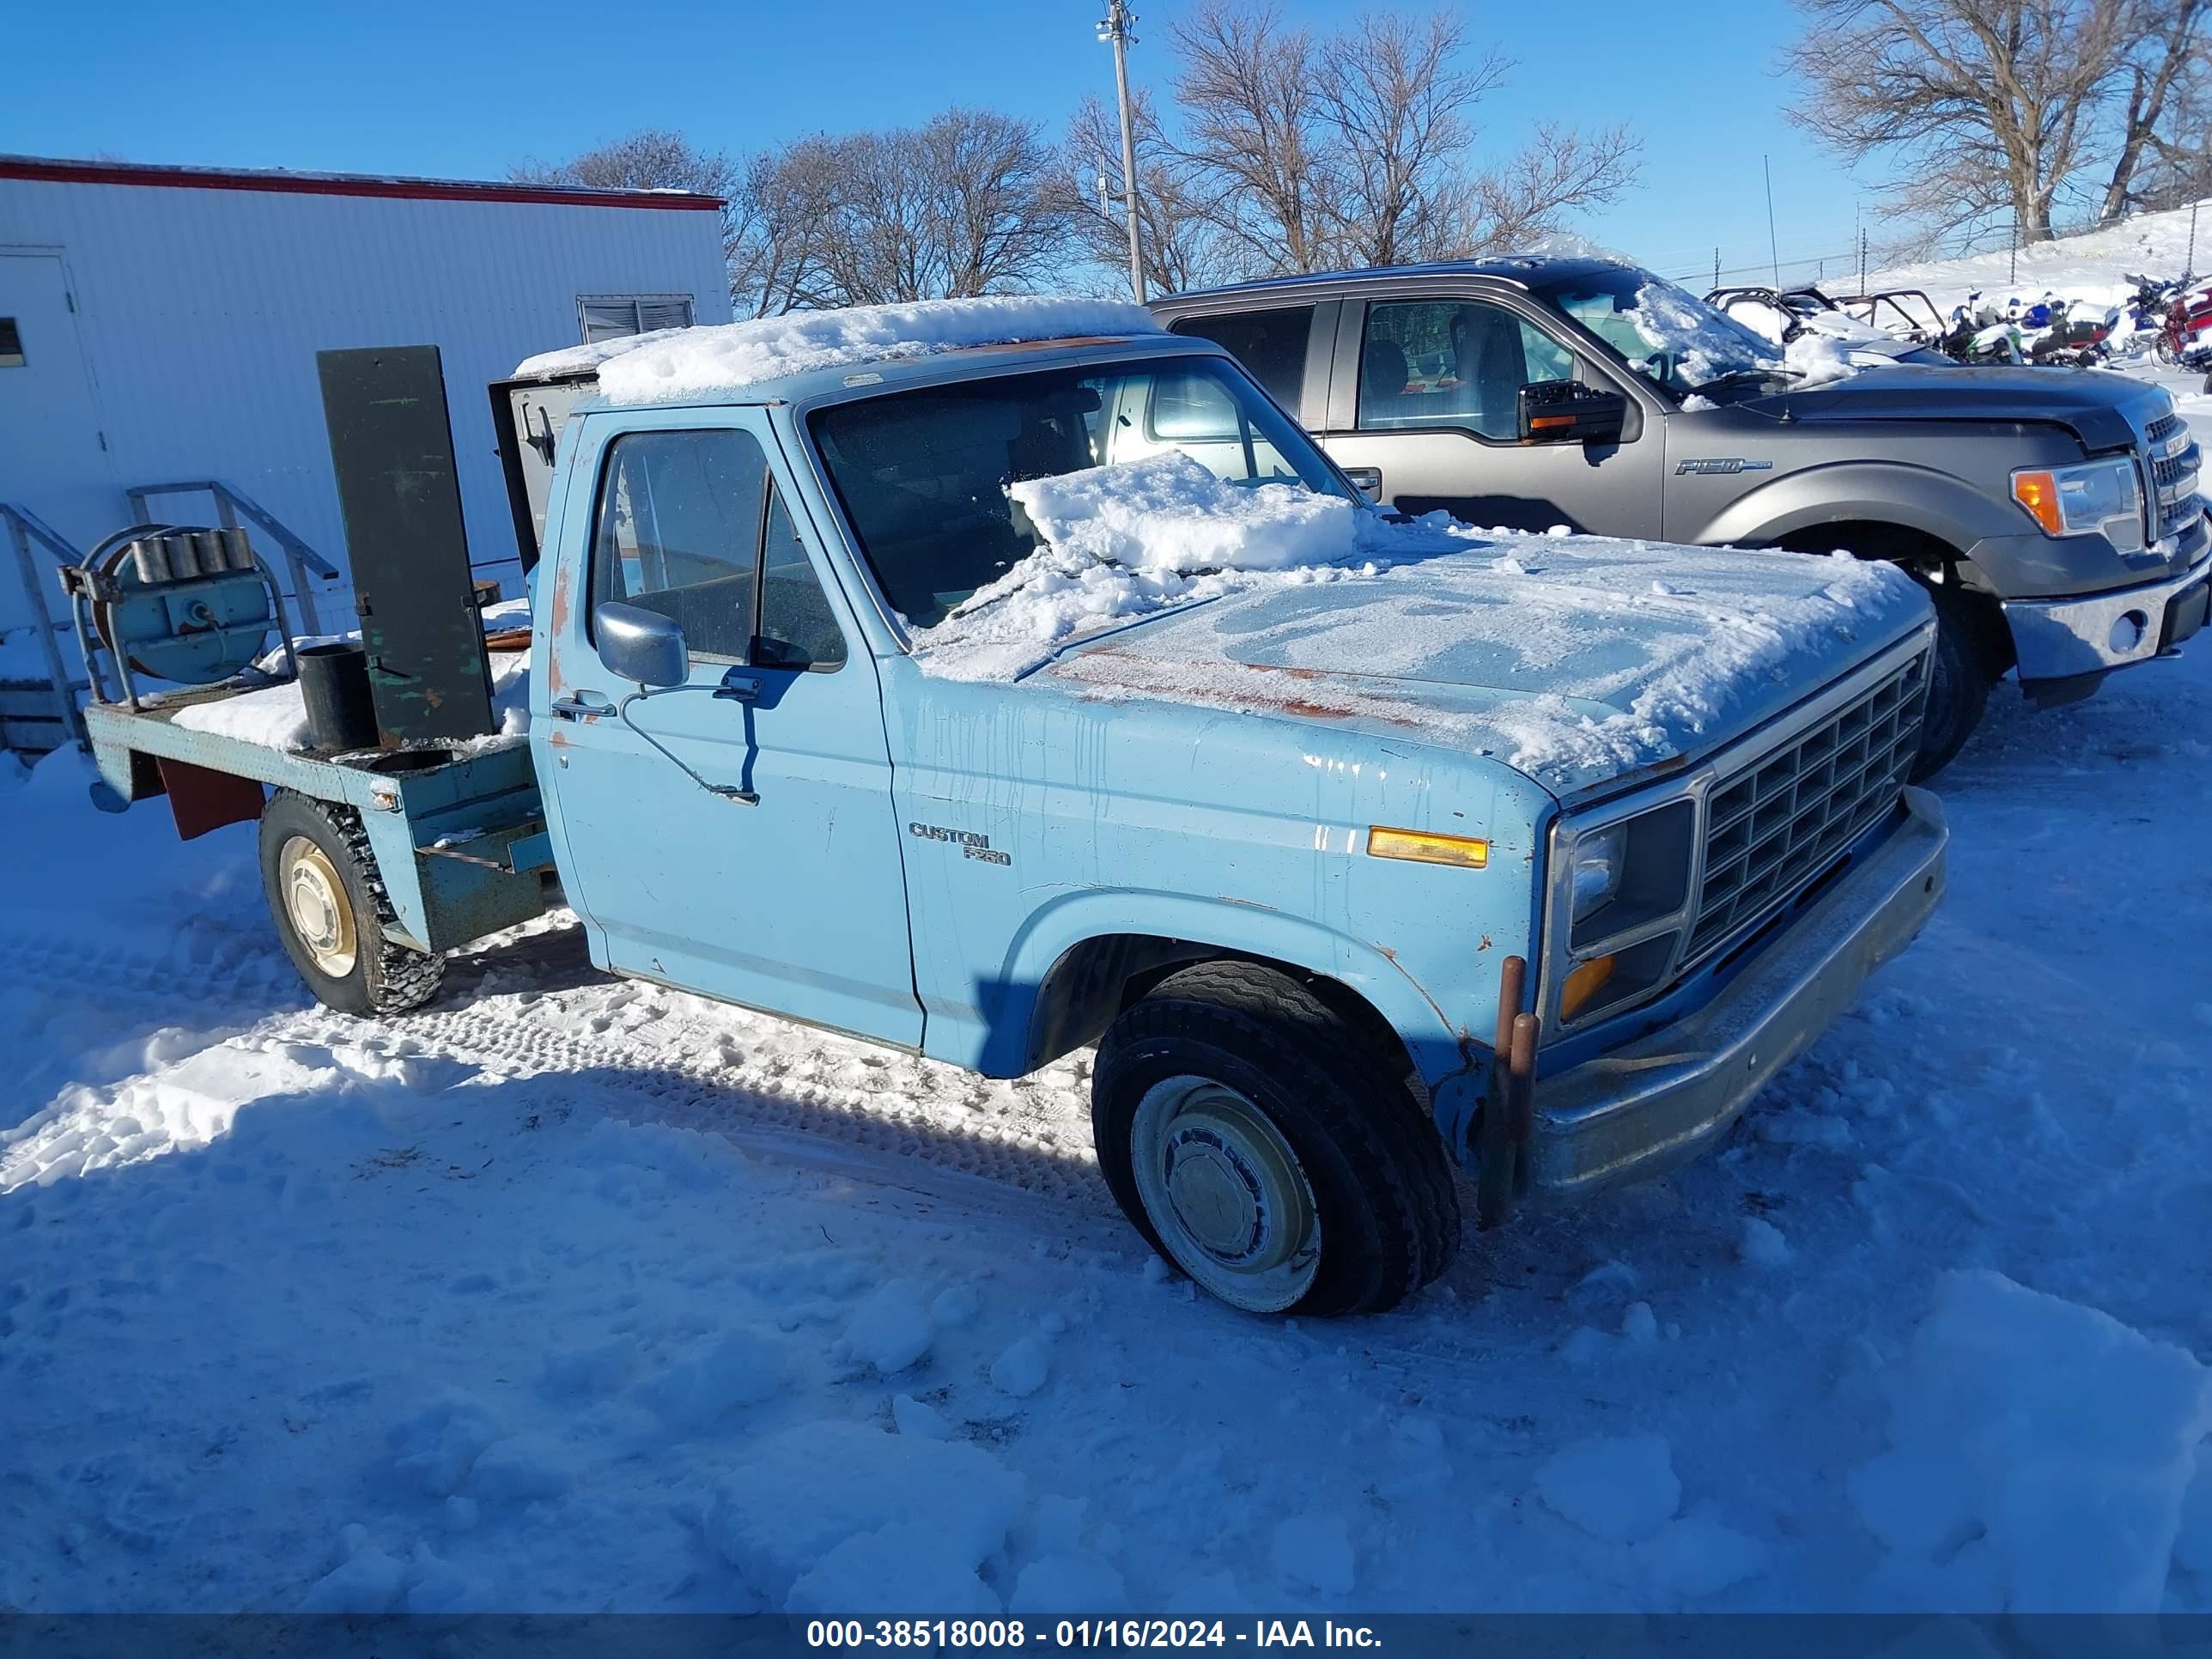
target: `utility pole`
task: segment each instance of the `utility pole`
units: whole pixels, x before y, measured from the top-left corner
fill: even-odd
[[[1778,246],[1776,237],[1771,173],[1771,159],[1763,154],[1762,164],[1765,179],[1766,204],[1770,226],[1770,249],[1774,287],[1778,290],[1781,287],[1778,265]]]
[[[2185,264],[2184,279],[2194,274],[2194,258],[2197,239],[2198,213],[2200,204],[2192,204],[2191,210],[2190,228],[2188,236],[2188,252]]]
[[[1098,40],[1110,42],[1114,50],[1122,154],[1125,218],[1127,233],[1131,288],[1136,302],[1142,305],[1147,298],[1143,271],[1138,209],[1134,136],[1126,60],[1127,47],[1136,39],[1129,31],[1136,19],[1124,0],[1109,0],[1108,15],[1097,25]]]

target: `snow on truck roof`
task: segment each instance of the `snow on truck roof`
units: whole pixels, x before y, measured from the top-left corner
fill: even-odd
[[[609,405],[628,406],[710,401],[748,393],[765,384],[811,371],[897,361],[981,347],[1164,334],[1163,328],[1145,308],[1126,302],[1052,296],[1000,296],[796,313],[738,323],[660,331],[538,354],[517,366],[517,380],[556,380],[596,373],[599,398]]]

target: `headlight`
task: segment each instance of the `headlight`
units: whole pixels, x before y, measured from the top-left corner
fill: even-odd
[[[2056,469],[2026,469],[2011,474],[2013,497],[2047,534],[2053,537],[2101,532],[2122,552],[2139,551],[2144,545],[2142,497],[2136,469],[2132,459],[2117,458]]]
[[[1618,895],[1624,872],[1629,825],[1622,822],[1583,836],[1575,842],[1567,875],[1571,885],[1571,920],[1578,925]]]
[[[1694,855],[1695,809],[1686,799],[1589,829],[1564,824],[1555,836],[1552,916],[1566,938],[1553,946],[1553,972],[1559,978],[1551,1005],[1565,1024],[1594,1018],[1638,998],[1660,981],[1675,952],[1689,902],[1688,882]]]

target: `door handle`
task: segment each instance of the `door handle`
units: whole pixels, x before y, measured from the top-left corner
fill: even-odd
[[[1380,468],[1372,466],[1346,466],[1342,469],[1346,477],[1371,501],[1379,502],[1381,499],[1382,476]]]
[[[555,719],[570,721],[592,717],[610,712],[611,706],[604,697],[594,693],[577,692],[553,700],[549,706],[549,714]]]

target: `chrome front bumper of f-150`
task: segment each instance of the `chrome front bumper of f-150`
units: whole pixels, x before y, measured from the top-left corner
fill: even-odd
[[[2185,572],[2144,584],[2077,598],[2007,601],[2002,605],[2017,656],[2020,679],[2033,695],[2037,684],[2075,680],[2158,657],[2198,631],[2206,622],[2208,583],[2212,581],[2212,553],[2206,553],[2201,519],[2195,540],[2199,556]]]
[[[1942,898],[1948,830],[1936,798],[1910,787],[1903,792],[1903,819],[1887,837],[1862,856],[1710,1004],[1677,1024],[1537,1083],[1528,1167],[1532,1199],[1571,1198],[1665,1168],[1719,1136],[1777,1072],[1813,1043],[1853,1002],[1867,975],[1911,943]]]

